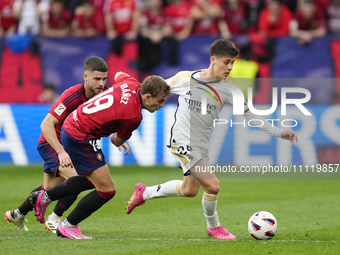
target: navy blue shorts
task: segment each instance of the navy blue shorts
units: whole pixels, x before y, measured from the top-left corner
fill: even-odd
[[[37,149],[41,157],[44,161],[44,172],[46,173],[53,174],[57,177],[59,176],[58,173],[58,169],[60,164],[59,161],[58,155],[52,147],[46,142],[44,143],[38,143]]]
[[[80,175],[85,175],[89,174],[93,171],[107,164],[106,163],[104,155],[101,149],[97,143],[97,140],[79,141],[75,140],[68,135],[62,127],[61,134],[61,138],[64,148],[69,155],[75,168],[76,172]]]

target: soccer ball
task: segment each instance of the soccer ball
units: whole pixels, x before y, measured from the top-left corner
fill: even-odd
[[[271,213],[264,211],[261,211],[254,213],[250,218],[248,222],[248,231],[252,237],[258,240],[269,240],[274,237],[277,231],[278,224],[276,219]]]

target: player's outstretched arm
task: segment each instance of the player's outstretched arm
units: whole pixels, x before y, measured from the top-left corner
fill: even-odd
[[[294,131],[290,130],[283,130],[281,134],[281,138],[287,140],[289,140],[293,146],[298,142],[298,138],[296,133]]]
[[[290,130],[283,130],[270,123],[261,116],[257,115],[254,114],[249,111],[248,111],[244,114],[244,118],[248,120],[249,121],[251,120],[262,121],[262,125],[257,127],[260,129],[272,135],[277,137],[281,137],[283,139],[288,140],[290,141],[292,145],[294,145],[298,142],[298,138],[296,133],[294,131]]]

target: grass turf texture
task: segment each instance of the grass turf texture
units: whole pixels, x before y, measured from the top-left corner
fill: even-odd
[[[236,236],[238,240],[216,240],[206,234],[206,224],[201,205],[202,190],[196,198],[169,198],[152,200],[137,208],[129,216],[125,212],[126,203],[133,193],[133,185],[139,181],[151,186],[174,179],[181,179],[181,172],[178,168],[156,167],[145,168],[133,166],[129,167],[109,167],[118,192],[112,200],[79,225],[83,234],[95,238],[91,240],[73,240],[63,239],[45,230],[44,225],[37,222],[32,211],[27,215],[29,232],[20,232],[14,229],[14,225],[0,220],[0,254],[157,254],[319,254],[339,254],[340,247],[339,194],[339,179],[220,179],[220,191],[217,208],[221,224],[226,224],[229,231]],[[42,166],[20,167],[0,165],[0,205],[2,215],[8,210],[17,208],[32,190],[43,182]],[[258,210],[271,211],[278,221],[278,233],[271,241],[256,241],[247,232],[247,222],[250,216]],[[54,203],[47,210],[47,215],[53,211]]]

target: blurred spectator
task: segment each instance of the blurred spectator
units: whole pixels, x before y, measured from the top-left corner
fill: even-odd
[[[279,0],[267,0],[267,5],[265,9],[260,12],[258,24],[259,30],[261,34],[271,37],[279,37],[288,35],[289,31],[289,24],[292,19],[292,14],[288,8],[285,5],[281,4]]]
[[[122,55],[122,49],[124,40],[135,40],[137,37],[139,26],[140,17],[140,13],[136,5],[134,0],[107,0],[104,7],[105,22],[106,28],[106,35],[108,39],[112,41],[112,51],[118,55]]]
[[[247,6],[244,0],[224,0],[224,18],[227,24],[229,30],[232,35],[234,35],[243,34],[247,32],[248,25],[247,18]]]
[[[95,9],[95,12],[103,13],[104,3],[105,5],[105,0],[89,0],[87,1],[91,1]]]
[[[0,0],[0,36],[3,37],[10,37],[16,32],[17,24],[13,17],[13,12],[12,12],[14,0]]]
[[[40,35],[40,15],[47,12],[49,9],[49,0],[15,0],[13,7],[13,17],[18,20],[18,33],[21,34]]]
[[[269,37],[260,33],[252,32],[253,33],[249,33],[249,40],[251,44],[252,58],[256,61],[262,63],[269,63],[272,59],[274,56],[274,50],[275,38]]]
[[[326,20],[321,10],[317,8],[313,1],[309,0],[304,0],[300,5],[295,15],[295,20],[292,21],[290,25],[290,32],[291,36],[296,37],[301,45],[307,44],[311,43],[314,38],[321,37],[326,34]]]
[[[144,74],[150,71],[154,68],[161,62],[162,58],[162,43],[165,34],[164,31],[165,18],[162,5],[162,0],[148,0],[148,4],[147,8],[143,12],[140,20],[140,36],[138,41],[139,43],[139,49],[138,70]]]
[[[35,55],[39,53],[40,43],[40,39],[39,39],[41,27],[40,22],[40,18],[42,14],[48,12],[50,4],[49,5],[49,0],[15,0],[13,7],[13,17],[18,20],[18,27],[17,31],[19,35],[30,35],[32,38],[29,48],[31,55]]]
[[[170,30],[169,34],[173,34],[176,38],[178,40],[182,40],[190,36],[192,30],[193,24],[193,20],[190,13],[191,5],[188,1],[184,0],[171,0],[169,4],[165,7],[164,12],[166,19],[166,24],[170,26],[168,29],[170,29]]]
[[[248,20],[247,18],[248,24],[248,32],[254,32],[258,30],[258,23],[259,15],[262,10],[266,8],[266,1],[268,0],[245,0],[247,1],[248,9]]]
[[[169,63],[172,65],[177,65],[179,61],[179,41],[183,40],[189,37],[191,33],[193,26],[193,20],[191,16],[190,9],[191,11],[191,5],[188,1],[184,0],[173,0],[164,8],[164,14],[166,18],[166,22],[165,26],[164,31],[166,38],[167,45],[169,50]]]
[[[80,37],[93,37],[98,36],[104,33],[105,31],[105,26],[103,14],[99,12],[95,12],[94,4],[90,1],[85,1],[81,6],[81,10],[75,17],[72,23],[72,32],[73,36]]]
[[[72,15],[64,6],[64,2],[61,0],[53,0],[50,11],[46,14],[42,15],[42,33],[44,36],[60,38],[58,37],[65,37],[69,35],[70,31],[70,27],[72,19]]]
[[[77,15],[81,13],[81,11],[79,12],[80,9],[82,9],[82,5],[87,2],[91,2],[95,10],[94,12],[103,14],[104,4],[105,6],[105,0],[66,0],[65,5],[65,7],[69,10],[75,15]]]
[[[332,0],[310,0],[314,2],[317,8],[318,9],[325,15],[327,13],[327,9],[329,5]],[[302,2],[305,0],[300,0],[298,1]]]
[[[194,20],[193,34],[200,35],[217,35],[221,34],[222,37],[227,39],[230,38],[230,33],[228,27],[226,23],[222,18],[222,0],[193,0],[193,5],[191,9],[191,13]]]
[[[332,33],[340,33],[340,0],[333,0],[330,4],[327,11],[328,17],[328,23],[329,31]]]
[[[56,93],[55,87],[54,86],[50,84],[45,84],[47,85],[44,85],[42,94],[40,95],[38,99],[39,103],[53,104],[54,103],[58,100],[59,96]]]

